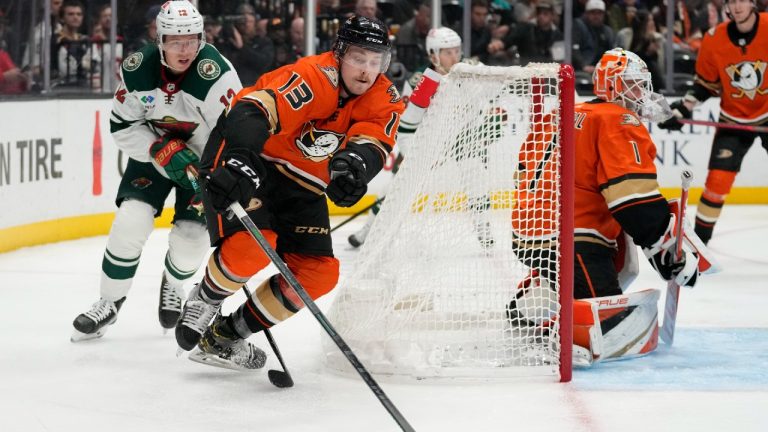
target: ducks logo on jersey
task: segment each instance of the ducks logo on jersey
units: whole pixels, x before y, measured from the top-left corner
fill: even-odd
[[[330,131],[315,128],[314,122],[308,122],[303,125],[302,130],[299,136],[295,141],[296,145],[302,152],[306,158],[316,162],[320,162],[328,158],[338,150],[346,135]]]

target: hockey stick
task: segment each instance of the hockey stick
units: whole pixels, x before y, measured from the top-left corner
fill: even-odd
[[[665,302],[664,319],[660,335],[662,339],[670,347],[673,343],[676,320],[679,298],[680,285],[672,279],[668,282],[667,291]],[[686,169],[681,172],[681,178],[682,182],[679,212],[678,218],[675,223],[675,261],[679,260],[682,256],[683,232],[683,225],[687,206],[689,186],[692,180],[692,172]]]
[[[763,133],[768,133],[768,126],[747,125],[731,123],[727,123],[704,121],[700,120],[684,119],[678,119],[679,122],[684,124],[697,125],[726,129],[741,130],[750,132]]]
[[[270,383],[279,388],[286,388],[293,387],[294,382],[285,364],[281,353],[269,329],[264,329],[263,331],[283,370],[282,371],[273,369],[268,371],[268,376]],[[247,286],[243,284],[243,288],[250,299],[251,293]]]
[[[277,268],[294,291],[301,299],[320,324],[378,399],[387,410],[403,431],[412,432],[413,428],[395,406],[353,352],[349,346],[336,331],[316,304],[301,285],[287,266],[260,232],[253,221],[239,203],[235,202],[229,207]]]
[[[351,216],[334,227],[330,229],[331,233],[341,227],[350,222],[356,218],[374,207],[384,201],[382,200],[386,197],[382,196],[375,201],[371,204],[367,206],[355,213]]]

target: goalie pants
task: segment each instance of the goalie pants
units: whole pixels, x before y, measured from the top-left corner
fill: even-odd
[[[697,210],[695,228],[695,232],[705,244],[710,240],[716,223],[719,218],[724,202],[735,180],[736,175],[740,170],[744,157],[753,144],[756,138],[760,137],[764,149],[768,150],[768,134],[760,134],[752,132],[736,130],[719,129],[716,133],[714,138],[708,166],[709,170],[704,189]]]
[[[575,241],[574,270],[574,298],[578,299],[602,297],[622,294],[619,284],[617,267],[615,261],[617,252],[608,247],[594,243]],[[557,252],[548,248],[525,248],[517,246],[513,246],[515,252],[520,260],[527,266],[549,280],[553,287],[557,285],[553,279],[557,277],[556,267],[555,269]]]

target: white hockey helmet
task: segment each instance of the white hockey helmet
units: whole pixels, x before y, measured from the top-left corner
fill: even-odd
[[[462,41],[459,35],[451,29],[447,27],[442,27],[438,28],[434,28],[430,30],[426,38],[426,50],[429,55],[435,54],[435,55],[439,54],[440,49],[447,48],[461,47]]]
[[[199,35],[200,43],[196,54],[200,52],[205,45],[204,28],[204,21],[202,16],[191,2],[187,0],[171,0],[164,3],[161,7],[156,19],[157,33],[157,42],[160,49],[161,61],[163,65],[168,66],[165,61],[163,51],[164,36],[179,35]]]

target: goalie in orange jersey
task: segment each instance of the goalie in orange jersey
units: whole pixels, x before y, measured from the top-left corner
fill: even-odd
[[[198,347],[189,357],[193,360],[238,369],[256,369],[264,366],[265,353],[245,340],[252,334],[271,327],[295,314],[304,304],[281,275],[274,275],[258,286],[252,296],[229,316],[218,315],[222,302],[237,291],[254,275],[269,265],[270,260],[236,218],[228,219],[226,214],[231,202],[240,203],[310,296],[315,300],[335,287],[339,276],[339,263],[333,253],[326,196],[338,206],[353,206],[366,192],[368,183],[381,169],[394,144],[399,121],[404,105],[396,88],[383,74],[388,69],[390,50],[387,28],[378,20],[354,16],[345,21],[339,30],[332,52],[303,58],[262,76],[254,86],[242,90],[234,99],[230,109],[220,117],[201,158],[200,180],[204,188],[204,201],[210,236],[215,249],[208,262],[204,278],[192,291],[176,326],[176,341],[186,351]]]
[[[671,104],[674,114],[671,118],[659,124],[659,128],[680,131],[684,125],[677,118],[691,119],[694,106],[714,95],[720,96],[720,122],[750,125],[768,125],[768,81],[766,77],[768,57],[768,13],[758,13],[755,0],[726,0],[725,9],[731,21],[722,23],[708,31],[703,38],[696,62],[696,75],[693,89],[686,94],[684,98]],[[768,134],[730,129],[717,129],[713,142],[708,167],[709,171],[696,214],[695,231],[706,244],[711,239],[714,228],[746,154],[757,137],[761,138],[763,148],[768,150]]]
[[[646,128],[640,119],[654,116],[660,96],[652,94],[650,75],[644,62],[634,53],[617,48],[604,53],[593,74],[595,99],[575,106],[575,214],[574,333],[575,364],[586,365],[596,360],[645,354],[655,349],[658,339],[657,308],[658,290],[647,290],[624,294],[624,290],[635,275],[624,276],[622,271],[637,267],[635,244],[641,246],[650,263],[664,280],[674,279],[681,285],[693,287],[700,271],[709,269],[708,261],[699,259],[701,243],[692,232],[687,232],[683,258],[677,263],[673,258],[675,211],[658,190],[655,165],[656,149]],[[517,325],[546,325],[546,319],[525,306],[533,304],[532,297],[551,296],[549,287],[557,283],[556,179],[558,167],[554,164],[558,158],[556,122],[545,121],[535,125],[521,149],[517,175],[518,193],[512,216],[514,250],[519,259],[533,270],[531,278],[522,283],[515,298],[508,307],[510,319]]]

